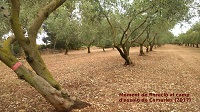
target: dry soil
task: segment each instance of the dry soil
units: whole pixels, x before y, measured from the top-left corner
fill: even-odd
[[[63,88],[68,89],[71,95],[75,96],[80,99],[88,102],[93,105],[81,110],[73,110],[73,112],[200,112],[200,48],[195,48],[171,45],[166,45],[156,49],[152,52],[146,53],[146,56],[138,56],[139,48],[131,48],[130,56],[136,66],[123,66],[124,61],[116,50],[108,49],[104,52],[100,49],[92,49],[92,53],[88,54],[86,50],[74,51],[70,51],[68,55],[62,55],[64,53],[43,55],[45,62],[55,78],[59,81]],[[15,73],[1,62],[0,63],[0,112],[55,112],[54,108],[46,102],[44,98],[27,83],[17,78]],[[136,96],[119,96],[120,92],[124,95],[130,94],[132,95],[136,94]],[[23,60],[21,61],[27,66],[29,65]]]

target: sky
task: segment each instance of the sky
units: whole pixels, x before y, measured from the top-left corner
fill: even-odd
[[[175,35],[173,36],[177,36],[182,33],[186,33],[191,27],[191,26],[200,21],[200,17],[194,17],[190,20],[190,24],[188,23],[183,22],[176,24],[172,30],[170,31]]]
[[[190,24],[185,22],[181,22],[175,25],[173,29],[170,31],[176,36],[177,36],[182,33],[186,33],[191,27],[193,25],[197,22],[200,22],[200,17],[199,16],[197,17],[198,16],[194,17],[189,20]],[[194,2],[190,8],[189,11],[190,14],[199,15],[198,12],[200,9],[199,8],[200,0],[194,0]]]

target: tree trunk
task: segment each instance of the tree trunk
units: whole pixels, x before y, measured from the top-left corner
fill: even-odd
[[[54,51],[56,49],[57,39],[56,37],[53,47]]]
[[[77,99],[70,96],[66,91],[62,90],[58,90],[51,86],[46,80],[27,69],[27,68],[18,61],[16,57],[15,57],[10,53],[4,49],[0,48],[0,60],[5,63],[8,67],[12,68],[14,72],[18,75],[19,78],[24,80],[27,82],[37,90],[52,106],[54,106],[57,111],[63,111],[61,112],[73,110],[71,109],[76,108],[82,108],[86,106],[89,106],[90,104],[81,101]],[[16,66],[17,64],[17,68]]]
[[[25,46],[23,47],[26,55],[26,59],[29,64],[33,69],[36,73],[36,74],[40,76],[50,83],[52,86],[58,90],[62,89],[61,88],[59,84],[53,77],[50,72],[47,68],[39,52],[34,45],[32,46],[26,45],[24,45],[23,43],[21,44]],[[24,47],[26,46],[26,48]]]
[[[124,57],[125,61],[124,65],[129,65],[133,64],[133,63],[130,58],[129,56],[125,55]]]
[[[69,47],[68,46],[69,44],[66,38],[66,42],[65,46],[66,44],[65,49],[65,55],[68,55]]]
[[[103,52],[105,52],[105,47],[103,47]]]
[[[123,52],[118,46],[115,46],[115,47],[119,52],[121,56],[125,61],[124,65],[129,65],[133,64],[133,63],[130,58],[128,53],[125,52],[127,51]]]
[[[65,55],[68,55],[68,47],[66,47],[65,50]]]
[[[196,44],[196,48],[199,48],[199,46],[200,45]]]
[[[149,46],[146,46],[146,51],[148,54],[149,50]]]
[[[112,45],[112,48],[114,51],[115,47],[114,42]]]
[[[87,47],[88,53],[91,53],[90,48],[90,46]]]
[[[151,45],[150,46],[150,51],[153,51],[153,47],[155,46]]]
[[[36,40],[39,29],[43,23],[44,21],[49,15],[51,13],[55,10],[67,0],[53,0],[46,5],[38,12],[37,16],[33,21],[29,28],[28,29],[28,37],[24,37],[24,31],[21,24],[19,15],[20,11],[20,0],[10,0],[11,6],[11,16],[10,21],[12,30],[16,38],[20,45],[21,46],[22,46],[26,56],[26,59],[29,64],[35,72],[32,72],[29,70],[19,62],[18,61],[16,57],[14,57],[10,51],[7,46],[11,44],[13,39],[6,41],[10,44],[5,44],[3,48],[0,47],[0,60],[5,63],[8,67],[12,68],[14,72],[18,75],[18,77],[25,80],[39,92],[52,106],[54,106],[57,111],[62,111],[64,112],[72,110],[74,108],[81,108],[89,105],[90,104],[77,100],[76,98],[70,97],[70,96],[67,92],[63,91],[58,83],[53,77],[50,72],[47,68],[39,52],[37,47]],[[55,49],[55,44],[54,47]]]
[[[140,44],[140,52],[139,56],[144,56],[145,55],[143,51],[143,46],[144,45]]]

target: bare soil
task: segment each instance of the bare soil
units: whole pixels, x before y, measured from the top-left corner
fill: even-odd
[[[123,66],[124,61],[120,56],[117,50],[107,49],[106,53],[99,49],[94,49],[90,51],[93,53],[87,54],[87,50],[74,51],[70,51],[68,55],[62,55],[64,53],[43,55],[43,57],[48,67],[56,79],[59,81],[63,88],[68,89],[71,95],[75,96],[80,99],[88,102],[93,105],[81,110],[73,110],[73,112],[200,112],[200,49],[182,46],[166,45],[156,49],[152,52],[146,54],[146,56],[138,56],[139,52],[139,48],[132,48],[130,54],[131,58],[134,62],[136,66]],[[54,108],[49,104],[45,100],[38,92],[27,83],[17,78],[16,74],[10,69],[0,62],[0,112],[55,112]],[[139,94],[139,96],[119,96],[120,93],[127,94]],[[157,96],[150,96],[150,93],[157,94]],[[127,100],[123,100],[126,99],[132,99],[132,103]],[[161,99],[171,99],[167,102]],[[169,96],[158,96],[159,94],[162,95],[166,94]],[[28,66],[26,62],[22,60],[23,63]],[[134,99],[139,99],[137,103]],[[140,96],[144,94],[148,96]],[[123,99],[121,103],[119,99]],[[147,100],[140,101],[145,98]]]

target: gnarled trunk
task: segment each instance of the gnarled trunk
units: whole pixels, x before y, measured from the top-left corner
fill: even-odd
[[[57,111],[68,111],[74,108],[82,108],[86,106],[89,106],[90,104],[83,102],[77,99],[70,96],[66,91],[62,90],[58,90],[50,85],[45,79],[40,76],[37,75],[33,72],[27,69],[22,63],[18,61],[16,57],[15,57],[8,51],[2,48],[0,48],[0,60],[4,63],[9,67],[13,69],[13,71],[17,74],[19,78],[24,80],[27,82],[37,90],[52,106],[54,106]]]
[[[4,43],[3,47],[0,47],[0,60],[4,63],[9,67],[13,69],[13,71],[17,74],[19,78],[23,79],[36,89],[52,106],[54,106],[57,111],[62,111],[64,112],[69,111],[74,108],[82,108],[89,105],[90,104],[77,100],[78,99],[72,97],[66,92],[62,90],[60,85],[59,84],[53,77],[47,68],[38,50],[36,42],[37,34],[40,28],[44,21],[49,15],[51,13],[55,10],[67,0],[52,0],[39,11],[36,18],[34,19],[32,23],[28,29],[28,37],[25,37],[24,34],[20,20],[19,14],[20,12],[20,0],[10,0],[11,6],[11,15],[10,19],[11,27],[15,36],[14,35],[15,38],[9,38]],[[15,40],[16,37],[16,41],[17,40],[24,51],[26,56],[26,59],[29,64],[35,72],[35,73],[29,70],[18,61],[16,57],[13,56],[10,50],[10,46]]]
[[[125,55],[127,56],[124,56],[125,61],[124,65],[129,65],[133,64],[133,63],[129,56]]]
[[[124,65],[129,65],[133,64],[133,63],[130,58],[129,56],[129,52],[126,51],[126,49],[123,49],[123,51],[117,46],[114,47],[119,51],[119,52],[121,56],[125,61]]]

